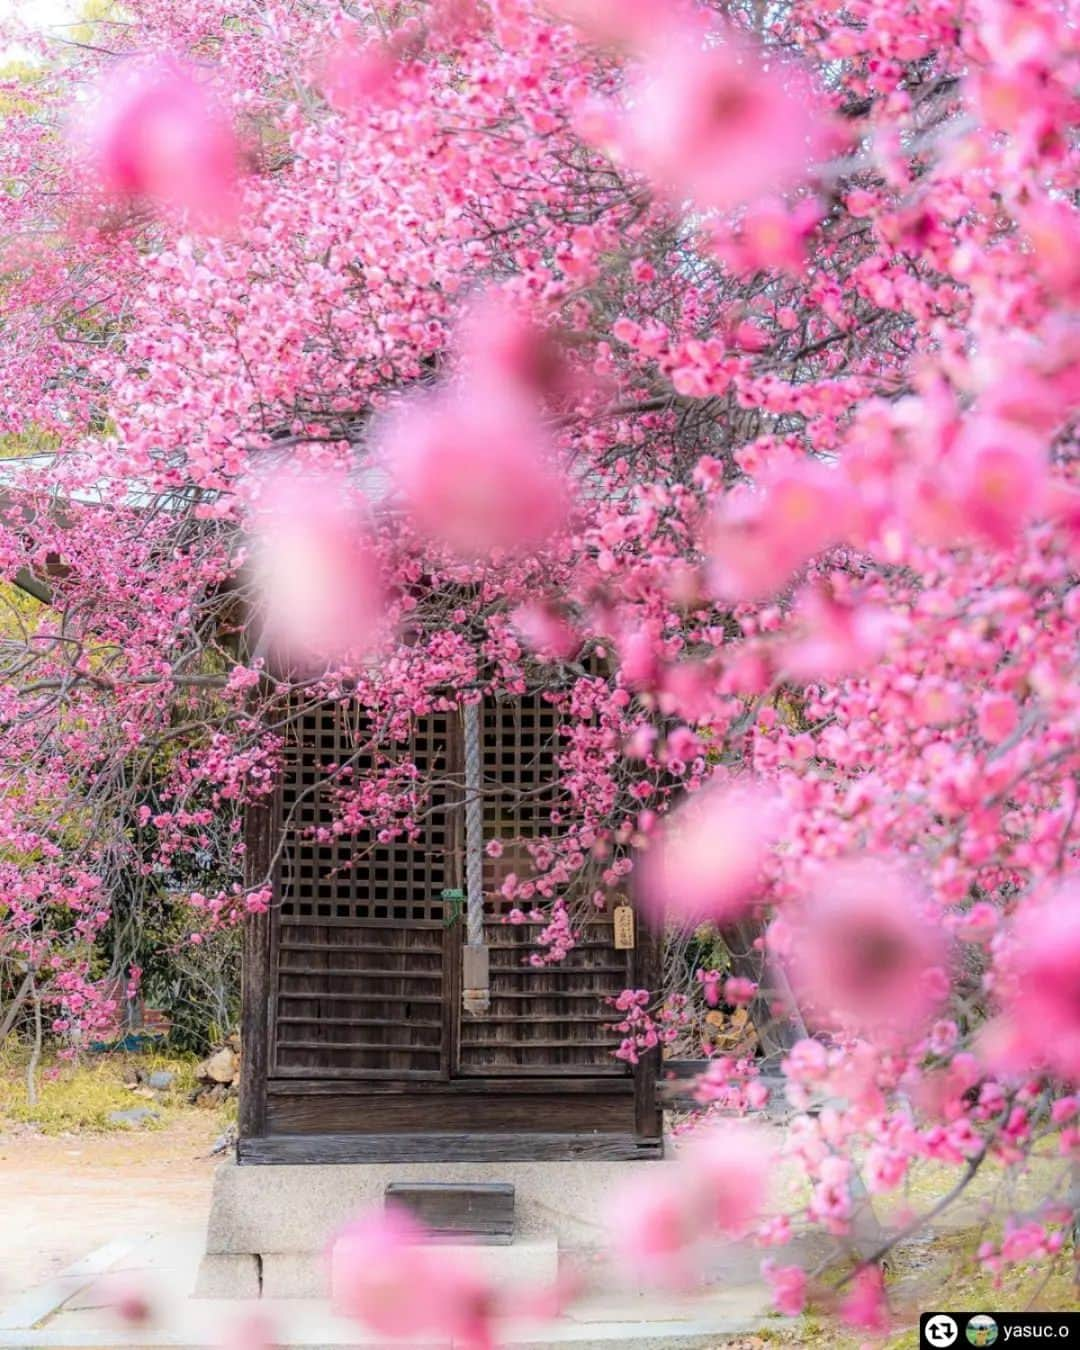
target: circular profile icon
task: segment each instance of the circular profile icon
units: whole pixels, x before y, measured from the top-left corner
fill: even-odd
[[[978,1314],[968,1320],[965,1330],[966,1339],[971,1346],[980,1347],[992,1346],[998,1340],[998,1326],[993,1317],[985,1314]]]
[[[959,1329],[957,1322],[950,1316],[946,1314],[937,1314],[928,1319],[924,1332],[925,1339],[929,1345],[941,1350],[952,1345],[958,1339]]]

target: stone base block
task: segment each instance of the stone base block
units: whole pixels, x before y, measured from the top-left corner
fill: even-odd
[[[498,1281],[536,1285],[554,1278],[560,1262],[588,1264],[604,1244],[604,1217],[614,1193],[643,1170],[672,1166],[671,1161],[652,1159],[648,1163],[609,1161],[289,1165],[239,1165],[231,1160],[220,1165],[216,1174],[204,1262],[196,1292],[198,1297],[258,1297],[300,1299],[327,1296],[329,1280],[327,1256],[335,1236],[358,1212],[383,1205],[385,1189],[390,1182],[506,1182],[515,1187],[515,1232],[509,1246],[468,1246],[469,1260],[486,1264]]]
[[[267,1253],[262,1256],[262,1297],[272,1299],[323,1299],[328,1296],[329,1270],[325,1253]]]
[[[573,1161],[547,1162],[287,1165],[240,1165],[228,1160],[216,1170],[206,1249],[208,1253],[324,1253],[335,1234],[360,1211],[382,1205],[387,1183],[427,1181],[455,1183],[501,1180],[515,1185],[515,1245],[530,1238],[553,1238],[564,1251],[594,1251],[602,1248],[604,1215],[616,1190],[634,1177],[674,1165],[667,1159],[644,1162]]]
[[[258,1256],[250,1253],[208,1253],[202,1257],[197,1273],[194,1296],[198,1298],[228,1299],[260,1298],[260,1261]]]

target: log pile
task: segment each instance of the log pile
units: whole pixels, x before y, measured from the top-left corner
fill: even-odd
[[[233,1033],[203,1061],[195,1069],[197,1085],[188,1098],[192,1104],[203,1106],[215,1106],[238,1095],[240,1067],[240,1042],[238,1034]]]

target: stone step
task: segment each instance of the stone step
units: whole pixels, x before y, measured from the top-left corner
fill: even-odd
[[[475,1240],[494,1245],[508,1244],[513,1240],[515,1190],[512,1184],[504,1182],[393,1181],[385,1187],[385,1203],[402,1207],[427,1229],[436,1241]]]
[[[260,1296],[264,1299],[324,1299],[329,1291],[334,1302],[334,1288],[340,1276],[334,1248],[328,1261],[322,1254],[300,1253],[265,1253],[257,1264],[252,1257],[252,1268],[237,1269],[236,1258],[202,1258],[195,1297],[207,1298]],[[559,1261],[558,1243],[554,1238],[525,1238],[511,1244],[498,1246],[470,1243],[441,1243],[440,1249],[449,1261],[458,1257],[488,1277],[500,1288],[550,1284],[557,1277]],[[249,1281],[256,1283],[256,1288],[249,1287]]]
[[[558,1242],[553,1238],[526,1238],[507,1245],[463,1244],[448,1243],[440,1244],[440,1252],[449,1263],[459,1260],[493,1283],[496,1288],[517,1289],[551,1285],[557,1278],[559,1266]],[[331,1254],[330,1290],[332,1307],[338,1307],[338,1288],[341,1274],[336,1245]],[[267,1278],[266,1258],[264,1258],[263,1297],[301,1297],[305,1295],[275,1293]],[[271,1279],[276,1278],[276,1272],[272,1271]],[[325,1282],[319,1293],[325,1292]]]

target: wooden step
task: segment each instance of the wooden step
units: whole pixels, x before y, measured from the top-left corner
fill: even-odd
[[[478,1183],[397,1182],[386,1185],[385,1203],[402,1206],[429,1231],[434,1240],[446,1242],[470,1241],[487,1245],[507,1245],[513,1241],[514,1217],[514,1185],[502,1182]]]

